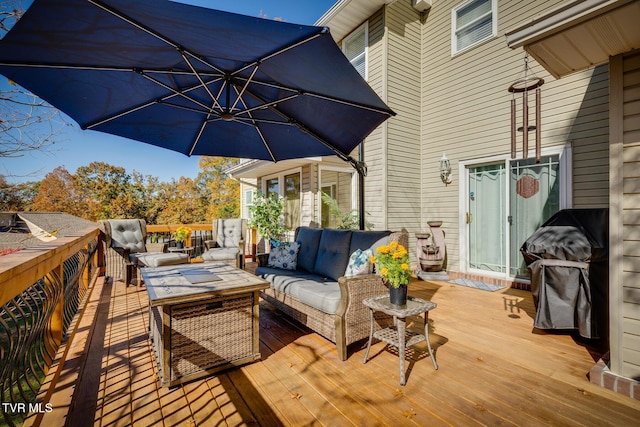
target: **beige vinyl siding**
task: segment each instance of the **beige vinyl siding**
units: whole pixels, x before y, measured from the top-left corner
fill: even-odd
[[[375,230],[383,230],[387,228],[387,213],[386,208],[387,204],[386,153],[386,134],[387,124],[383,123],[367,137],[364,144],[365,160],[368,167],[368,174],[365,180],[365,210],[367,214],[366,218],[373,224]],[[384,20],[384,11],[382,8],[368,20],[368,83],[379,96],[386,102],[386,38]]]
[[[622,206],[623,216],[622,220],[623,242],[622,252],[623,256],[622,265],[622,310],[621,375],[633,378],[640,377],[640,54],[624,57],[622,73],[623,96],[622,103],[622,135],[623,139],[622,160],[623,181],[622,190]]]
[[[387,103],[398,114],[388,120],[387,145],[387,228],[394,230],[405,228],[409,231],[413,242],[414,233],[420,230],[420,191],[421,185],[420,150],[420,109],[421,57],[420,43],[421,29],[420,14],[412,8],[410,2],[404,1],[394,3],[386,9],[386,20],[388,44],[387,83]]]
[[[422,224],[434,220],[442,220],[446,238],[449,270],[460,271],[460,232],[464,232],[463,213],[459,207],[460,173],[457,162],[508,155],[510,151],[510,101],[512,96],[507,90],[510,84],[523,74],[525,56],[523,50],[510,50],[501,36],[494,38],[458,55],[451,57],[451,9],[460,4],[459,0],[434,2],[423,27],[422,106]],[[608,72],[606,67],[600,67],[575,74],[557,81],[530,57],[529,65],[534,73],[545,80],[542,90],[542,147],[557,147],[571,144],[573,156],[572,180],[577,186],[572,196],[573,207],[600,207],[608,205],[608,98],[607,94]],[[559,0],[532,2],[498,2],[498,35],[502,34],[563,2]],[[439,180],[438,161],[444,151],[451,160],[453,183],[447,187]],[[530,134],[529,156],[534,155],[533,134]],[[518,149],[521,150],[521,133],[518,137]],[[521,106],[521,98],[517,96],[517,104]],[[529,118],[533,121],[533,108]]]

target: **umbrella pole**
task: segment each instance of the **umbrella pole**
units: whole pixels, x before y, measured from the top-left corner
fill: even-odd
[[[357,162],[352,158],[348,158],[351,164],[357,172],[359,180],[358,182],[359,200],[359,230],[365,230],[365,177],[367,173],[367,167],[364,161],[364,147],[362,142],[359,146],[358,156],[359,160]]]

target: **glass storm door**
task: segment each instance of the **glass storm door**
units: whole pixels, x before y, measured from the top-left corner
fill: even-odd
[[[505,230],[505,199],[506,195],[505,186],[505,164],[498,164],[474,167],[470,167],[468,171],[469,179],[468,211],[466,221],[468,225],[469,259],[469,268],[501,273],[505,272],[506,244],[504,236]]]
[[[510,161],[510,211],[508,219],[510,226],[510,276],[530,276],[520,252],[520,248],[527,238],[543,223],[560,209],[560,202],[559,155],[542,157],[540,163],[536,164],[534,159]]]

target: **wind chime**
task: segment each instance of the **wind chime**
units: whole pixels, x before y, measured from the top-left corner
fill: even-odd
[[[535,130],[535,149],[536,163],[539,163],[541,158],[541,128],[540,124],[541,110],[541,91],[540,87],[544,84],[544,80],[534,75],[536,74],[529,75],[531,71],[528,64],[528,54],[525,54],[525,64],[522,77],[517,80],[509,86],[508,91],[512,93],[511,106],[511,159],[516,158],[517,150],[516,134],[519,130],[523,135],[522,144],[523,159],[527,159],[529,151],[529,132]],[[529,125],[529,92],[535,90],[535,126]],[[517,128],[516,99],[516,93],[522,93],[522,126]]]

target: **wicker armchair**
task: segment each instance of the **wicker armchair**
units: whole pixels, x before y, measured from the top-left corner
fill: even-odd
[[[220,261],[234,264],[239,268],[244,268],[245,248],[245,241],[247,230],[247,219],[215,219],[212,224],[212,240],[207,240],[204,243],[207,250],[202,254],[203,261]]]
[[[100,228],[104,235],[106,266],[106,277],[112,277],[116,280],[123,280],[129,287],[135,271],[139,284],[141,280],[138,269],[141,264],[148,265],[148,261],[139,261],[146,256],[157,264],[165,265],[185,263],[188,259],[187,254],[165,254],[167,247],[166,243],[146,243],[146,222],[141,219],[115,219],[99,221]]]

